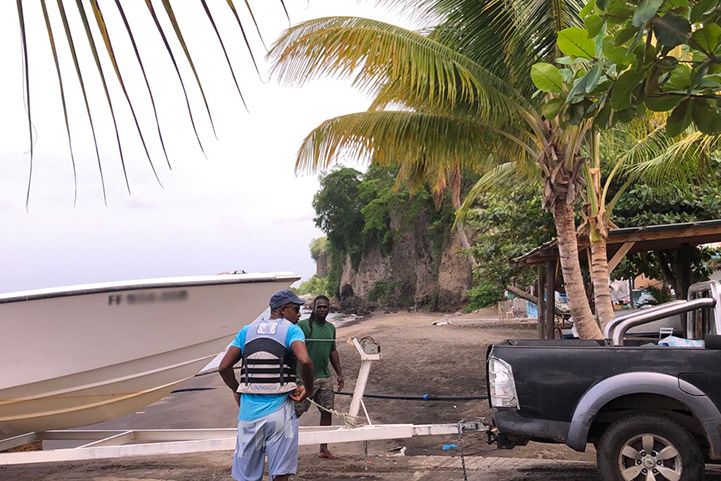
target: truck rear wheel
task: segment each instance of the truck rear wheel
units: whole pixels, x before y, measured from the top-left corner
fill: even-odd
[[[643,414],[624,418],[611,425],[604,433],[598,445],[597,454],[598,465],[604,481],[700,481],[703,475],[704,465],[699,445],[692,435],[678,423],[661,416]]]

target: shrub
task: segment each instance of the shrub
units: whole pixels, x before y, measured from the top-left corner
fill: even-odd
[[[322,278],[315,276],[313,276],[301,284],[297,289],[297,293],[300,295],[304,295],[309,294],[313,296],[324,295],[332,297],[332,292],[330,292],[330,286],[327,278]]]
[[[504,291],[495,284],[494,283],[482,282],[481,284],[474,286],[467,291],[468,295],[468,303],[465,309],[469,312],[477,309],[491,306],[503,299]]]
[[[377,302],[382,305],[392,305],[397,297],[396,292],[399,286],[399,282],[389,281],[377,281],[368,292],[367,295],[368,300],[372,302]]]

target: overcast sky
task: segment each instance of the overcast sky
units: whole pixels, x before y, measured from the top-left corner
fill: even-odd
[[[207,157],[202,156],[188,119],[180,85],[142,1],[124,2],[152,85],[172,171],[165,165],[143,81],[112,1],[100,1],[131,94],[163,187],[156,182],[110,65],[104,65],[115,106],[132,195],[126,193],[115,136],[97,71],[84,43],[80,53],[97,132],[109,203],[104,207],[98,167],[80,89],[71,63],[65,62],[63,69],[78,175],[78,205],[73,207],[73,176],[56,74],[38,2],[25,2],[30,54],[31,109],[36,138],[29,212],[24,208],[30,156],[23,92],[22,61],[15,2],[0,2],[0,65],[4,66],[0,86],[0,223],[2,227],[0,292],[92,282],[213,273],[243,269],[249,272],[292,271],[307,278],[315,271],[307,248],[312,239],[323,234],[313,224],[312,198],[318,187],[317,176],[296,176],[293,170],[295,155],[303,136],[325,119],[367,108],[368,98],[350,87],[350,81],[320,80],[301,88],[285,87],[268,78],[263,49],[250,22],[246,24],[266,83],[256,75],[225,0],[209,0],[251,112],[244,111],[213,32],[199,2],[174,2],[176,12],[208,97],[219,140],[214,137],[197,88],[180,50],[176,48]],[[359,15],[405,22],[401,17],[374,8],[372,2],[345,0],[287,0],[292,22],[328,15]],[[278,0],[251,1],[268,45],[288,25]],[[48,2],[62,60],[70,59],[54,2]],[[79,45],[84,35],[72,2],[66,2]],[[164,21],[162,6],[157,1],[156,9]],[[235,2],[240,10],[245,2]]]

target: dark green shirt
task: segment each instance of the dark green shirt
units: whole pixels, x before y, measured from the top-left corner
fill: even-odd
[[[331,376],[329,365],[330,355],[335,349],[336,329],[334,325],[327,321],[322,322],[316,321],[312,321],[312,317],[298,321],[298,325],[302,330],[306,338],[306,346],[313,365],[315,378],[327,378]],[[313,341],[315,338],[323,341]]]

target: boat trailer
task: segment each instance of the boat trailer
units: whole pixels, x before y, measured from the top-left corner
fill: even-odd
[[[235,450],[237,428],[217,428],[213,429],[152,429],[130,430],[52,430],[36,433],[27,433],[0,440],[0,466],[26,464],[105,459],[135,456],[145,456]],[[373,424],[363,401],[363,397],[372,363],[381,359],[380,346],[371,338],[351,338],[352,342],[362,359],[348,414],[353,419],[357,418],[362,407],[366,424],[358,426],[345,425],[325,426],[299,426],[299,445],[309,445],[408,438],[419,436],[461,434],[465,432],[478,431],[487,433],[489,444],[496,440],[496,430],[483,417],[471,422],[462,422],[450,424]],[[5,451],[36,442],[45,441],[89,441],[77,447],[30,451],[10,452]]]

